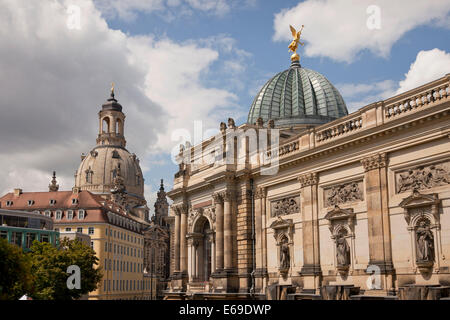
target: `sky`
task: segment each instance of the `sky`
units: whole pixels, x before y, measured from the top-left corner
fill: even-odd
[[[54,169],[61,190],[70,190],[74,183],[74,174],[80,163],[80,154],[89,152],[94,147],[98,128],[98,112],[109,94],[111,82],[115,83],[116,95],[126,115],[125,132],[128,150],[139,157],[145,180],[145,196],[152,210],[161,177],[165,182],[166,190],[170,190],[177,167],[170,156],[185,139],[179,136],[189,134],[193,143],[218,131],[220,122],[232,117],[238,125],[245,122],[253,98],[267,80],[290,66],[290,54],[287,47],[291,41],[290,24],[297,28],[304,24],[302,36],[305,45],[299,49],[302,67],[320,72],[336,86],[342,95],[350,112],[444,76],[450,72],[450,0],[416,1],[398,0],[305,0],[128,0],[0,0],[0,192],[4,194],[17,187],[27,191],[46,191]],[[201,122],[203,137],[192,134]]]

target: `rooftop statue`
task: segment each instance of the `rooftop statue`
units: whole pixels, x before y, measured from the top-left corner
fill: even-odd
[[[304,27],[304,25],[302,25],[302,28],[297,32],[295,28],[290,25],[290,29],[294,38],[290,45],[288,46],[290,51],[294,52],[295,53],[291,56],[291,60],[294,61],[299,61],[300,59],[299,55],[297,54],[298,44],[302,45],[303,47],[304,43],[300,42],[301,34],[302,31]]]

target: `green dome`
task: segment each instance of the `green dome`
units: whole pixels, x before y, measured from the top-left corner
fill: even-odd
[[[319,125],[331,121],[348,114],[346,105],[342,97],[336,88],[322,75],[318,72],[301,67],[299,62],[297,61],[292,63],[290,68],[277,74],[264,85],[253,101],[248,117],[248,123],[252,124],[256,123],[258,118],[262,118],[264,122],[273,119],[276,127],[282,127],[302,125]]]

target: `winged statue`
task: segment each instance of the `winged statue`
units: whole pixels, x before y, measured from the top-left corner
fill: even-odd
[[[295,28],[290,25],[290,29],[294,38],[290,45],[289,46],[289,51],[296,53],[296,52],[298,48],[298,44],[302,45],[303,47],[304,43],[300,42],[301,34],[301,33],[304,27],[304,25],[302,25],[302,28],[297,32]]]

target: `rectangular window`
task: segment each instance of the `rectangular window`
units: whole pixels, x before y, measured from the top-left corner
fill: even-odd
[[[92,240],[90,245],[93,250],[94,247],[94,242]]]
[[[83,233],[83,228],[82,227],[78,227],[77,230],[78,233]]]
[[[55,228],[54,231],[59,232],[59,228]]]
[[[69,228],[65,228],[66,233],[67,232],[71,232],[71,228],[67,227]]]
[[[105,242],[105,250],[107,253],[108,249],[108,244],[109,243]]]
[[[93,235],[94,233],[94,227],[89,227],[88,229],[88,233],[89,235]]]
[[[62,211],[58,211],[60,210],[56,211],[56,218],[57,220],[61,220],[62,216]]]
[[[27,248],[31,248],[32,244],[32,243],[36,238],[36,234],[34,233],[27,233],[26,236],[26,246]]]
[[[83,220],[85,217],[85,211],[83,210],[78,210],[78,220]]]
[[[49,236],[46,234],[41,234],[41,242],[49,242]]]
[[[67,214],[67,218],[68,220],[72,220],[73,218],[73,210],[68,210]]]

